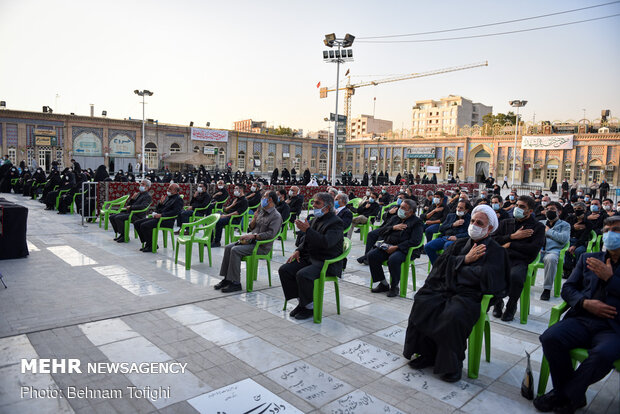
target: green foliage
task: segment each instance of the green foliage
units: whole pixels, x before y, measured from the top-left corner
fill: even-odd
[[[281,125],[278,126],[278,127],[274,129],[270,129],[269,132],[270,133],[274,135],[293,136],[294,132],[290,127],[285,127]]]
[[[513,126],[516,122],[516,116],[512,110],[506,114],[500,113],[494,115],[490,113],[484,116],[483,117],[483,123],[486,124],[493,125],[497,123],[504,125],[509,121]]]

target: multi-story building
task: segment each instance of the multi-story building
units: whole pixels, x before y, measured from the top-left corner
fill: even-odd
[[[439,167],[438,180],[444,180],[451,174],[467,181],[478,181],[492,173],[499,179],[507,175],[512,182],[514,127],[490,128],[466,125],[451,136],[409,138],[389,131],[380,142],[370,137],[347,142],[337,157],[338,170],[350,171],[359,178],[364,172],[381,171],[388,172],[392,178],[403,171],[424,175],[428,166]],[[102,164],[113,170],[123,169],[141,160],[142,139],[141,120],[130,120],[9,110],[0,110],[0,155],[8,155],[15,165],[23,160],[30,166],[33,160],[49,171],[52,160],[66,166],[73,157],[85,168],[95,168]],[[586,184],[604,177],[612,184],[620,184],[620,131],[618,118],[603,122],[599,120],[575,123],[541,122],[535,125],[527,123],[519,125],[514,183],[527,183],[549,187],[555,177],[559,183],[564,178]],[[215,129],[203,131],[225,137],[218,141],[193,140],[190,126],[150,122],[146,123],[145,158],[147,169],[160,169],[170,164],[165,161],[173,153],[200,152],[207,155],[205,168],[228,167],[268,175],[275,169],[295,168],[300,175],[306,168],[312,173],[326,174],[328,151],[326,133],[313,139]],[[524,137],[527,145],[522,149]]]
[[[492,112],[492,106],[488,106],[480,103],[475,103],[468,99],[455,95],[450,95],[438,101],[430,100],[417,101],[412,110],[412,132],[413,136],[426,137],[437,137],[455,135],[459,128],[467,126],[483,125],[483,116]]]
[[[330,140],[333,139],[333,132],[326,130],[321,130],[317,131],[313,131],[308,133],[308,137],[312,139],[317,139],[326,140],[329,138]]]
[[[232,124],[234,124],[233,129],[236,131],[243,132],[260,133],[264,133],[267,127],[266,121],[254,121],[251,119],[247,119],[245,120],[237,121]]]
[[[388,120],[377,119],[373,116],[369,115],[362,115],[359,117],[351,120],[351,139],[360,139],[367,138],[382,134],[392,130],[393,126],[393,122]]]

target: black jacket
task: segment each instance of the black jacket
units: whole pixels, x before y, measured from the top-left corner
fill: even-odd
[[[360,204],[358,208],[357,209],[357,213],[366,217],[374,216],[378,219],[379,214],[381,206],[375,201],[376,202],[370,203],[366,203]],[[369,204],[368,208],[366,205]]]
[[[501,245],[509,243],[508,254],[512,264],[519,263],[524,263],[529,264],[535,259],[543,246],[545,241],[545,226],[540,222],[531,214],[528,218],[522,221],[518,222],[513,218],[504,220],[500,222],[498,230],[493,236],[494,240]],[[518,240],[511,240],[510,235],[523,227],[525,229],[534,229],[532,236]]]
[[[129,199],[128,204],[127,211],[130,212],[134,210],[141,210],[147,207],[151,204],[152,200],[151,194],[147,191],[143,192],[140,192],[138,196],[135,199],[131,198]]]
[[[325,260],[332,259],[341,255],[343,251],[344,229],[342,221],[332,211],[319,218],[315,218],[311,221],[310,226],[306,231],[303,240],[297,249],[300,253],[300,257],[306,260],[324,262]],[[328,276],[340,276],[342,272],[342,262],[331,264],[328,268]]]
[[[397,245],[400,252],[406,254],[409,248],[420,245],[422,241],[424,233],[424,224],[417,216],[413,215],[405,220],[403,220],[396,216],[391,218],[388,223],[379,229],[379,237],[384,239],[385,242],[391,245]],[[403,230],[394,230],[393,226],[402,223],[406,224],[408,226]],[[419,253],[416,255],[414,250],[414,256],[419,258]]]
[[[162,215],[162,217],[171,217],[176,216],[182,212],[184,204],[183,199],[177,194],[173,194],[165,199],[163,203],[158,203],[156,208],[156,212]]]
[[[195,209],[197,208],[201,208],[205,207],[209,204],[211,200],[211,196],[206,192],[202,192],[204,193],[198,193],[198,195],[192,198],[190,202],[190,206]]]
[[[298,195],[292,197],[291,196],[289,205],[290,209],[290,213],[295,215],[298,218],[301,212],[304,199],[303,195],[302,194],[298,194]]]
[[[219,202],[223,201],[229,197],[228,190],[227,192],[226,188],[221,189],[217,188],[214,195],[212,199],[213,202]],[[221,194],[216,194],[219,193]]]
[[[279,202],[276,206],[276,210],[280,213],[282,220],[283,223],[289,218],[290,214],[290,208],[288,204],[282,201],[283,202]]]
[[[348,228],[351,224],[352,223],[353,215],[351,211],[346,206],[336,215],[342,220],[343,224],[343,231]]]

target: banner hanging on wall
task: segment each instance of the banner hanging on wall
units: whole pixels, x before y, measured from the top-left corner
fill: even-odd
[[[522,149],[543,150],[573,149],[573,143],[574,135],[551,135],[547,136],[522,136]]]
[[[199,128],[195,128],[191,127],[191,139],[199,141],[222,142],[228,142],[228,131],[224,130],[215,130]]]

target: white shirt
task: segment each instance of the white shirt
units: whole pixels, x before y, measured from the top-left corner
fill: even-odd
[[[347,206],[342,206],[336,209],[336,215],[339,214],[340,211],[346,207]]]

